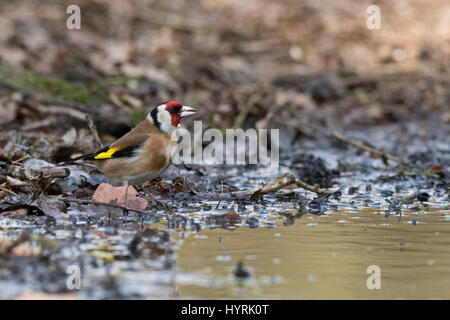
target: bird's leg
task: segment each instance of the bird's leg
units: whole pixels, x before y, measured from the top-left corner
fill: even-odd
[[[124,203],[125,208],[126,206],[127,200],[128,188],[130,187],[129,183],[126,188],[125,196]]]

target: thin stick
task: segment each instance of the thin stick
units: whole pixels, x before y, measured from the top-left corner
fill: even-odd
[[[260,190],[261,194],[273,193],[295,182],[295,177],[291,174],[286,174],[285,176],[276,182],[270,184],[265,186]]]
[[[312,186],[306,183],[299,179],[295,179],[295,183],[297,186],[315,193],[321,195],[328,194],[331,192],[320,189],[317,185]]]
[[[385,158],[388,159],[404,164],[405,163],[401,158],[397,157],[379,149],[374,148],[363,144],[358,141],[353,140],[345,138],[344,136],[336,132],[332,132],[332,136],[337,139],[343,142],[351,145],[359,149],[373,153]]]
[[[70,175],[70,170],[67,168],[53,168],[55,167],[36,169],[31,169],[28,167],[24,167],[16,165],[8,165],[6,169],[6,173],[11,176],[18,179],[23,180],[33,180],[43,178],[64,178]]]
[[[48,127],[49,126],[53,123],[54,119],[50,118],[46,118],[46,119],[39,121],[38,121],[25,125],[21,128],[23,132],[24,131],[28,131],[40,129],[44,127]]]
[[[155,205],[158,203],[156,199],[152,194],[151,192],[147,190],[143,187],[141,190],[148,195],[150,199],[154,206]]]
[[[99,137],[98,132],[92,118],[89,114],[86,114],[86,120],[88,124],[88,127],[91,132],[96,143],[99,147],[103,148],[104,146]]]
[[[19,197],[19,195],[12,191],[2,186],[0,186],[0,190],[2,190],[11,194],[17,197],[18,199]]]
[[[263,187],[255,190],[251,190],[232,192],[231,195],[236,196],[248,195],[257,193],[261,195],[275,192],[283,188],[292,184],[296,184],[297,186],[302,188],[313,192],[320,195],[329,193],[329,192],[322,190],[317,186],[312,186],[298,179],[291,173],[286,173],[283,178],[277,181]]]
[[[84,121],[86,120],[86,113],[79,111],[79,110],[67,107],[57,106],[51,105],[53,106],[47,106],[35,105],[36,109],[40,112],[44,114],[54,114],[56,115],[61,114],[70,116],[70,117]]]
[[[144,211],[133,209],[123,206],[115,204],[109,203],[100,202],[91,200],[69,198],[65,198],[59,197],[58,200],[65,202],[73,202],[83,204],[87,204],[100,205],[121,209],[127,211],[138,212],[136,213],[144,214]]]
[[[13,164],[18,165],[22,163],[23,161],[28,159],[32,157],[30,155],[26,155],[21,158],[17,160],[10,162]]]

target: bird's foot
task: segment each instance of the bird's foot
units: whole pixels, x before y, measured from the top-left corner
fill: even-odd
[[[159,201],[155,198],[151,192],[147,190],[146,190],[143,186],[141,190],[148,195],[153,205],[157,205]]]

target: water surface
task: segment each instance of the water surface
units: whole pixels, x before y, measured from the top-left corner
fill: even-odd
[[[344,210],[321,216],[306,215],[296,220],[293,225],[285,226],[280,220],[275,228],[260,227],[254,230],[244,226],[231,231],[220,229],[204,229],[195,236],[187,237],[178,251],[176,261],[179,270],[192,273],[191,280],[178,283],[178,294],[182,297],[206,298],[309,299],[450,299],[450,223],[447,210],[432,209],[426,214],[415,214],[405,211],[400,222],[397,216],[386,217],[380,210],[365,208],[357,212]],[[381,289],[368,290],[367,285],[367,268],[372,265],[380,266],[381,273]],[[233,269],[240,259],[253,276],[241,281],[233,276]]]

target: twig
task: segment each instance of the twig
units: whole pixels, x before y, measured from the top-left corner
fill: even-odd
[[[79,110],[67,107],[57,106],[45,106],[37,105],[37,104],[33,106],[35,108],[40,112],[44,114],[63,114],[82,121],[86,121],[86,113],[79,111]]]
[[[195,171],[193,172],[199,176],[204,176],[205,174],[203,172],[198,169],[187,165],[183,163],[184,169],[186,169],[188,171]]]
[[[31,184],[28,184],[23,181],[13,177],[7,175],[6,178],[6,180],[11,187],[16,187],[21,186],[19,187],[27,186],[31,186]]]
[[[99,137],[98,132],[92,118],[89,114],[86,114],[86,117],[85,117],[88,124],[88,127],[91,132],[96,143],[100,148],[103,148],[104,146]]]
[[[367,146],[357,141],[345,138],[344,136],[336,132],[332,132],[332,136],[337,139],[343,142],[351,145],[357,148],[380,156],[403,164],[405,163],[403,160],[398,157],[397,157],[379,149],[377,149],[373,147]]]
[[[33,180],[41,178],[64,178],[70,175],[70,170],[67,168],[54,168],[32,169],[28,168],[30,167],[26,167],[15,165],[8,165],[6,171],[7,174],[11,176],[20,180]]]
[[[17,197],[18,199],[19,197],[19,195],[12,191],[2,186],[0,186],[0,190],[2,190],[11,194]]]
[[[295,183],[297,186],[307,190],[315,193],[319,195],[329,194],[331,192],[320,189],[317,185],[312,186],[306,183],[299,179],[295,179]]]
[[[261,194],[266,194],[275,192],[295,182],[295,177],[291,174],[288,173],[282,178],[276,182],[270,184],[265,186],[260,190]]]
[[[28,159],[32,157],[31,156],[27,154],[27,155],[24,156],[17,160],[13,161],[12,160],[12,164],[13,164],[17,165],[22,163],[23,161]]]
[[[292,174],[287,173],[287,174],[283,175],[285,176],[276,182],[273,182],[261,188],[254,190],[236,191],[231,193],[232,196],[252,195],[254,194],[261,195],[269,193],[275,192],[286,186],[294,183],[295,182],[295,178]]]
[[[157,204],[157,200],[156,199],[152,194],[152,193],[144,188],[142,188],[142,191],[148,195],[150,199],[154,206],[155,205]]]
[[[64,178],[70,175],[70,170],[67,168],[46,168],[48,169],[43,169],[33,170],[33,172],[38,173],[40,177],[45,178]]]
[[[281,179],[277,181],[265,186],[262,188],[254,190],[238,191],[230,193],[232,196],[253,195],[261,195],[275,192],[287,186],[292,184],[296,184],[297,186],[321,195],[329,193],[329,192],[322,190],[317,186],[312,186],[298,179],[291,173],[286,173]]]
[[[82,199],[67,198],[59,197],[58,200],[65,202],[73,202],[82,204],[86,204],[101,205],[116,208],[121,209],[127,212],[128,211],[136,212],[140,214],[144,214],[144,211],[133,209],[123,206],[116,204],[100,202],[92,200]]]
[[[54,121],[54,119],[52,118],[47,118],[40,121],[36,121],[23,126],[21,127],[22,131],[28,131],[35,130],[50,126]]]

